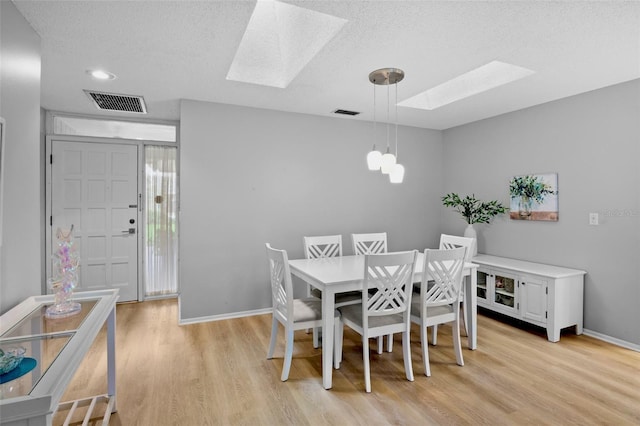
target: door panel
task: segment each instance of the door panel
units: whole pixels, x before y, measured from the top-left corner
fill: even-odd
[[[74,224],[74,245],[81,257],[78,290],[90,290],[120,288],[120,301],[138,300],[138,192],[138,171],[137,146],[118,144],[110,144],[53,140],[52,145],[53,160],[51,170],[52,252],[57,242],[54,236],[58,227],[67,228]]]
[[[547,281],[529,276],[523,276],[522,279],[520,289],[521,293],[522,317],[530,321],[534,321],[539,323],[546,324],[547,302],[547,293],[546,295]]]

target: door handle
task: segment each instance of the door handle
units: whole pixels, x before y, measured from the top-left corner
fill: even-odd
[[[136,232],[135,228],[130,228],[127,230],[122,231],[123,234],[135,234]]]

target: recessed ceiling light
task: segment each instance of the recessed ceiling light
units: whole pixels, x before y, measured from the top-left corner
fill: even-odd
[[[226,78],[230,80],[281,88],[286,88],[299,73],[342,28],[346,24],[347,20],[278,1],[262,1],[257,2]]]
[[[112,80],[116,78],[114,74],[107,72],[103,70],[87,70],[87,74],[91,75],[94,79],[103,80]]]
[[[534,71],[518,66],[498,61],[493,61],[480,67],[468,72],[399,103],[397,104],[401,106],[428,110],[432,110],[451,103],[489,90],[523,78],[535,73]]]

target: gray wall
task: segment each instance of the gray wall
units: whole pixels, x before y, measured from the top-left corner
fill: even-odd
[[[512,176],[531,173],[558,172],[559,222],[527,222],[510,220],[506,215],[487,226],[479,226],[479,252],[582,269],[588,272],[585,282],[584,327],[594,332],[640,345],[640,166],[640,79],[444,131],[444,173],[445,191],[466,194],[474,193],[479,197],[509,202],[508,183]],[[465,224],[455,212],[443,208],[442,231],[462,234]],[[588,212],[600,213],[600,226],[589,226]]]
[[[405,183],[393,186],[380,173],[367,171],[365,157],[371,146],[372,124],[349,119],[320,117],[193,101],[183,101],[181,108],[181,171],[180,298],[181,320],[268,308],[271,304],[264,244],[286,249],[291,259],[303,257],[303,235],[343,234],[344,254],[351,254],[350,233],[388,231],[389,250],[420,249],[437,244],[440,231],[440,198],[442,186],[442,132],[406,127],[399,128],[401,162],[406,166]]]
[[[0,1],[0,109],[0,114],[6,121],[6,128],[3,215],[3,242],[0,263],[0,312],[4,312],[29,296],[41,294],[43,272],[42,265],[42,252],[43,248],[42,229],[43,223],[41,197],[44,185],[41,165],[40,112],[40,39],[11,1]]]
[[[560,220],[556,223],[510,221],[505,216],[479,228],[479,251],[588,270],[585,292],[585,327],[595,332],[640,345],[640,283],[640,184],[638,161],[640,157],[640,81],[634,81],[440,132],[400,127],[401,154],[408,173],[402,186],[390,185],[381,175],[365,170],[364,155],[371,148],[370,124],[347,119],[325,118],[190,101],[183,101],[181,136],[181,318],[185,320],[270,307],[263,242],[287,249],[292,257],[302,257],[302,235],[342,233],[346,252],[350,254],[349,233],[387,230],[391,249],[435,247],[440,232],[462,234],[465,225],[458,215],[440,206],[440,195],[453,191],[508,203],[507,183],[514,174],[558,172]],[[7,122],[3,247],[0,259],[0,312],[4,312],[24,298],[41,293],[44,266],[43,175],[40,112],[40,39],[10,1],[0,1],[0,114]],[[588,226],[588,212],[600,212],[601,226]]]

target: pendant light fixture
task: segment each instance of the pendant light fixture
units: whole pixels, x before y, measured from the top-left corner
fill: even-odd
[[[397,130],[398,126],[397,105],[398,100],[397,89],[397,83],[401,81],[404,77],[404,72],[396,68],[384,68],[373,71],[369,75],[370,82],[374,84],[374,143],[372,151],[367,154],[367,161],[369,170],[380,170],[384,174],[388,174],[392,183],[401,183],[404,175],[404,168],[401,164],[397,164],[398,142]],[[376,114],[376,104],[375,85],[387,85],[387,145],[385,154],[381,155],[380,151],[376,151],[375,140],[377,127]],[[395,140],[396,156],[391,152],[390,141],[390,85],[396,85],[395,96]]]

